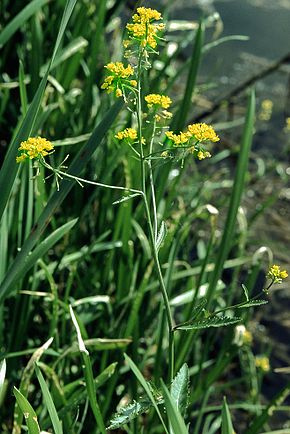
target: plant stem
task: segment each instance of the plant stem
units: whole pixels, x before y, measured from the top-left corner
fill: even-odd
[[[137,112],[138,136],[140,147],[141,178],[141,183],[145,208],[145,211],[149,229],[149,235],[152,253],[160,287],[165,307],[168,328],[169,350],[169,380],[172,381],[174,374],[174,339],[173,320],[171,312],[169,300],[163,277],[159,260],[158,253],[156,246],[154,229],[152,224],[150,210],[147,198],[146,177],[146,170],[142,136],[142,112],[141,89],[141,80],[142,70],[141,66],[143,53],[143,49],[139,55],[137,71],[138,92],[137,95]],[[151,178],[150,176],[151,188],[154,192],[154,182],[153,177]],[[154,200],[153,208],[156,207],[155,200],[155,193],[152,197],[153,202]],[[157,216],[154,215],[155,228],[157,224]],[[153,136],[151,139],[151,147],[153,144]]]

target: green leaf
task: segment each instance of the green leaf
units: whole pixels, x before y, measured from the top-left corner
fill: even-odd
[[[202,320],[196,321],[192,321],[191,323],[183,324],[176,326],[176,329],[181,330],[203,329],[211,327],[217,327],[228,326],[237,323],[241,321],[241,318],[237,317],[215,316]]]
[[[103,419],[97,399],[96,394],[96,386],[93,375],[92,365],[89,357],[89,353],[86,348],[83,340],[78,322],[76,317],[71,306],[69,308],[71,317],[77,333],[78,344],[79,346],[79,350],[81,353],[83,361],[83,367],[86,386],[89,402],[95,418],[98,427],[102,434],[106,434],[106,430]]]
[[[224,398],[222,410],[222,430],[221,434],[235,434],[233,427],[230,413],[226,400],[225,396]]]
[[[18,405],[22,412],[24,416],[28,431],[29,434],[40,434],[40,428],[38,424],[37,417],[37,416],[34,410],[28,401],[21,393],[16,387],[14,387],[13,392],[16,399]]]
[[[175,434],[188,434],[188,431],[185,423],[173,398],[170,394],[167,388],[162,380],[161,381],[161,387],[163,394],[165,407],[170,424],[172,428],[172,432]]]
[[[241,285],[245,295],[247,301],[249,301],[249,295],[247,287],[243,284]]]
[[[264,305],[268,303],[268,301],[266,300],[261,300],[255,299],[257,300],[250,300],[246,303],[240,306],[238,306],[239,309],[248,308],[256,306]]]
[[[116,429],[123,426],[123,425],[127,424],[132,420],[139,416],[140,414],[144,413],[154,406],[149,399],[144,399],[137,402],[135,401],[121,408],[113,417],[110,421],[110,426],[106,429]]]
[[[173,399],[183,418],[185,415],[188,403],[189,387],[189,376],[188,367],[186,363],[182,365],[182,366],[177,374],[173,380],[171,385],[170,392]]]
[[[45,403],[54,429],[55,434],[63,434],[62,424],[61,423],[58,417],[58,415],[52,398],[47,385],[41,372],[36,363],[35,366],[35,370],[42,392]]]
[[[156,244],[156,248],[158,252],[163,242],[164,241],[167,234],[167,229],[166,225],[164,221],[162,221],[160,227],[157,237]]]
[[[210,280],[208,290],[206,295],[210,304],[214,294],[218,281],[221,275],[234,238],[234,233],[236,229],[236,219],[241,200],[245,182],[252,139],[254,126],[255,112],[255,94],[252,89],[248,102],[247,112],[245,124],[243,132],[242,140],[234,183],[232,190],[229,207],[221,242],[216,258],[215,267]]]
[[[142,374],[136,365],[132,360],[127,354],[124,354],[125,359],[129,365],[129,366],[144,389],[147,395],[155,409],[160,420],[166,433],[167,434],[169,434],[166,426],[157,404],[157,402],[152,392],[150,387],[144,378]]]
[[[46,3],[50,0],[33,0],[20,11],[9,23],[2,31],[0,34],[0,48],[5,44],[22,25],[33,15]]]
[[[140,196],[140,193],[133,193],[135,194],[131,194],[127,196],[124,196],[117,200],[113,202],[113,205],[125,202],[134,198],[135,197]]]
[[[3,359],[0,364],[0,403],[3,401],[1,400],[4,389],[5,378],[6,372],[6,361],[7,360]]]

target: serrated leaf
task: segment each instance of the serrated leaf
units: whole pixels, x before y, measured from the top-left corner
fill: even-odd
[[[201,320],[192,322],[187,324],[176,326],[176,329],[182,330],[203,329],[211,327],[217,327],[228,326],[237,323],[241,321],[241,318],[237,317],[216,316],[208,318]]]
[[[174,401],[167,388],[163,381],[161,379],[161,386],[164,398],[164,402],[167,414],[170,424],[171,429],[170,432],[177,434],[188,434],[188,430],[181,414],[176,406]]]
[[[118,413],[116,413],[110,421],[110,426],[106,429],[116,429],[121,427],[137,417],[141,414],[144,413],[154,406],[149,399],[144,399],[137,402],[135,401],[121,408]]]
[[[157,237],[156,244],[156,249],[159,250],[163,242],[164,241],[167,234],[167,229],[166,225],[164,221],[162,221],[160,227]]]
[[[246,308],[248,308],[261,305],[267,304],[269,302],[266,300],[249,300],[248,302],[240,306],[238,306],[239,309]]]
[[[137,196],[140,196],[140,193],[133,193],[135,194],[131,194],[127,196],[123,196],[119,199],[113,202],[113,206],[114,205],[125,202]]]
[[[173,399],[183,418],[185,415],[188,403],[189,384],[189,380],[188,367],[186,363],[182,365],[182,366],[177,374],[173,380],[171,385],[170,392]]]
[[[224,398],[222,410],[222,430],[221,434],[235,434],[233,427],[230,413],[226,400],[225,396]]]

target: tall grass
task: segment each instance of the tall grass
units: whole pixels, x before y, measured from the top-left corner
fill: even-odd
[[[249,92],[238,156],[229,193],[219,172],[219,161],[230,161],[237,156],[224,151],[223,140],[211,148],[212,160],[197,161],[192,156],[184,161],[155,157],[145,162],[149,149],[144,147],[140,160],[115,138],[115,132],[131,125],[131,114],[122,98],[116,102],[101,89],[104,76],[103,66],[111,60],[121,60],[124,23],[120,18],[132,16],[125,2],[71,0],[54,2],[34,0],[27,4],[3,0],[0,33],[1,60],[0,119],[4,149],[0,177],[0,248],[1,252],[0,277],[1,358],[0,377],[1,433],[20,433],[24,423],[29,433],[48,431],[58,433],[106,433],[118,428],[129,433],[232,433],[236,424],[247,425],[247,433],[256,434],[271,427],[269,408],[279,410],[289,392],[289,384],[265,407],[261,393],[264,372],[255,366],[255,350],[236,326],[239,322],[247,328],[255,309],[263,309],[263,302],[255,296],[258,273],[270,265],[259,253],[253,256],[247,242],[248,232],[238,225],[240,208],[250,175],[248,168],[255,118],[255,91]],[[174,55],[163,41],[151,59],[152,67],[140,73],[139,130],[139,144],[142,150],[142,134],[149,141],[150,128],[142,115],[141,94],[169,92],[175,99],[171,128],[177,132],[186,126],[193,105],[192,98],[199,83],[199,67],[209,50],[239,35],[203,43],[212,21],[205,16],[193,30],[165,35],[178,45]],[[16,165],[19,143],[38,134],[51,140],[56,148],[36,177],[32,161]],[[192,47],[188,68],[180,64],[179,53],[186,47]],[[57,185],[50,167],[63,176]],[[60,168],[68,153],[67,168]],[[169,147],[169,140],[163,139],[163,148]],[[166,8],[161,12],[166,16],[171,11]],[[249,386],[249,370],[253,380]]]

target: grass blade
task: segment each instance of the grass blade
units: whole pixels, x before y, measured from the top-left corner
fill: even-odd
[[[0,48],[7,42],[20,27],[46,3],[50,0],[33,0],[18,13],[9,23],[2,31],[0,34]]]
[[[35,370],[42,392],[45,403],[49,414],[51,419],[55,434],[63,434],[62,424],[61,423],[58,417],[58,415],[52,398],[47,385],[41,372],[36,363],[35,365]]]
[[[220,434],[235,434],[233,427],[230,413],[225,396],[224,398],[222,410],[222,433]]]
[[[28,431],[29,434],[40,434],[40,428],[38,424],[37,417],[37,416],[34,410],[28,401],[21,393],[16,387],[14,387],[13,392],[16,399],[18,405],[22,412],[24,416]]]
[[[209,303],[212,299],[219,278],[220,278],[224,265],[225,261],[230,250],[234,232],[237,214],[244,186],[248,163],[250,149],[251,147],[254,123],[255,109],[255,93],[252,89],[249,99],[246,120],[243,134],[241,147],[234,184],[231,195],[229,209],[222,238],[217,257],[214,270],[211,276],[208,289],[206,296]]]
[[[167,388],[162,380],[161,381],[161,388],[163,393],[165,406],[170,424],[172,428],[172,433],[175,434],[188,434],[188,431],[184,421],[173,398],[170,394]]]
[[[156,411],[161,422],[166,433],[166,434],[170,434],[169,433],[164,421],[157,404],[148,384],[144,378],[142,374],[136,365],[130,357],[126,354],[124,354],[125,359],[129,365],[129,366],[144,389],[146,393],[153,405]]]
[[[5,383],[6,369],[6,361],[5,359],[1,361],[0,366],[0,405],[2,401],[2,395],[4,391],[5,387]]]
[[[89,355],[89,353],[86,348],[83,340],[81,334],[80,328],[77,319],[71,306],[70,307],[70,314],[77,333],[78,344],[81,355],[83,360],[85,381],[89,400],[91,408],[95,417],[96,422],[102,434],[106,434],[106,429],[96,396],[96,385],[94,380],[92,367]]]

